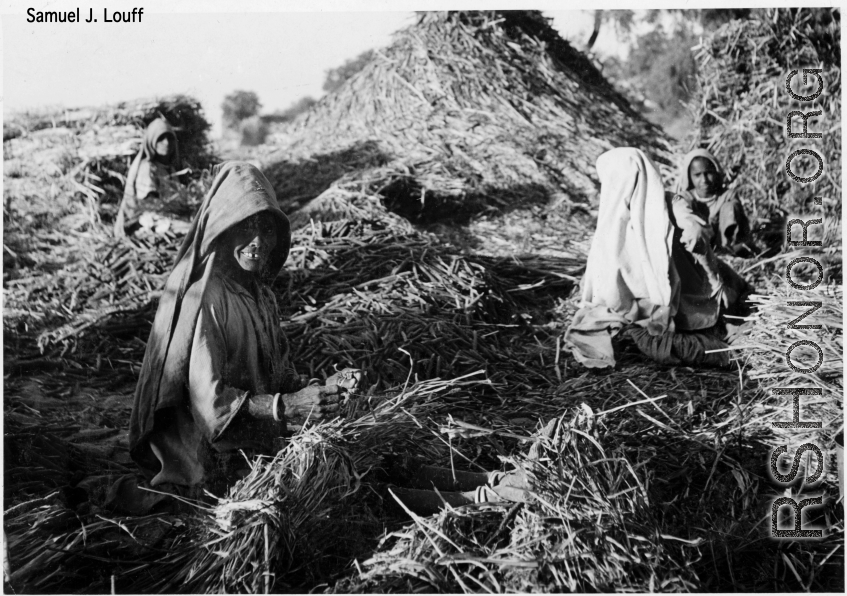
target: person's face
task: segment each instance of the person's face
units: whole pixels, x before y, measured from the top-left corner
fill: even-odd
[[[271,253],[276,246],[277,240],[276,226],[272,217],[269,213],[258,213],[239,223],[227,232],[226,244],[228,252],[243,271],[256,275],[260,274],[267,262]]]
[[[171,146],[171,140],[169,135],[162,135],[156,143],[155,148],[157,155],[162,157],[166,157],[170,154]]]
[[[700,157],[693,159],[689,167],[689,176],[691,184],[699,196],[706,197],[711,197],[718,191],[719,175],[715,166],[711,160]]]

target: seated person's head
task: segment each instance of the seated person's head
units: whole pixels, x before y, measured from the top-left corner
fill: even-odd
[[[276,222],[270,212],[265,211],[254,214],[228,229],[216,240],[217,248],[216,252],[221,260],[221,264],[225,273],[243,285],[247,285],[252,280],[258,280],[264,271],[278,242]]]
[[[166,160],[172,156],[176,145],[176,140],[173,134],[169,132],[166,132],[159,136],[155,144],[155,148],[156,156],[161,159]]]
[[[696,157],[691,162],[688,169],[689,184],[689,188],[693,188],[699,197],[712,197],[720,193],[722,180],[715,164],[709,159],[702,157]]]

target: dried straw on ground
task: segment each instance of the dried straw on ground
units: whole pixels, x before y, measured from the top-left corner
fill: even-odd
[[[583,266],[578,259],[528,257],[509,259],[467,256],[441,243],[437,237],[414,230],[371,197],[366,212],[353,201],[343,207],[353,219],[313,224],[295,231],[286,273],[274,282],[285,314],[285,328],[310,376],[330,375],[334,364],[366,367],[374,385],[385,388],[405,380],[412,360],[422,378],[458,376],[479,369],[487,370],[494,380],[515,374],[525,383],[545,381],[514,355],[527,353],[526,322],[519,312],[537,307],[542,296],[551,302],[556,296],[567,295]],[[15,333],[23,340],[34,343],[41,353],[18,354],[18,363],[46,356],[70,358],[98,368],[108,359],[130,360],[137,369],[144,347],[137,342],[130,351],[120,348],[115,336],[135,336],[145,340],[154,308],[175,254],[179,238],[167,235],[98,242],[95,238],[57,275],[42,273],[8,281],[7,318],[41,332]]]
[[[487,383],[479,374],[465,378],[417,383],[387,395],[354,397],[346,405],[343,418],[307,427],[292,437],[275,457],[254,459],[251,472],[231,488],[225,497],[190,514],[139,517],[117,517],[100,514],[80,516],[64,506],[56,493],[7,509],[4,521],[12,547],[14,572],[9,584],[23,592],[101,591],[113,580],[121,591],[210,593],[233,592],[259,593],[283,588],[296,578],[302,583],[313,583],[331,574],[366,542],[376,540],[383,527],[371,509],[380,498],[374,491],[373,474],[392,453],[410,453],[433,462],[448,457],[449,445],[434,438],[428,417],[441,406],[437,396],[462,394]]]
[[[414,28],[400,36],[397,47],[420,49],[434,43],[443,54],[390,54],[398,67],[431,63],[463,100],[439,99],[423,88],[434,137],[410,121],[408,146],[416,151],[431,142],[438,155],[428,161],[384,154],[382,147],[405,147],[402,133],[384,132],[376,116],[367,143],[340,136],[337,151],[316,144],[313,163],[285,153],[271,169],[282,197],[305,202],[330,186],[328,193],[301,213],[289,268],[273,285],[283,306],[292,347],[313,377],[330,372],[334,363],[367,366],[376,388],[443,388],[421,407],[389,410],[396,427],[388,441],[379,431],[380,412],[352,412],[353,418],[305,429],[277,459],[255,461],[252,474],[216,510],[172,517],[114,518],[93,506],[71,509],[65,495],[21,492],[5,521],[16,579],[34,591],[110,591],[113,576],[116,591],[241,590],[317,590],[344,576],[348,589],[403,590],[430,580],[464,590],[456,579],[526,586],[536,590],[633,586],[643,589],[754,590],[843,589],[837,510],[830,502],[823,513],[834,534],[814,548],[770,541],[762,504],[774,495],[764,468],[774,436],[756,406],[764,399],[756,383],[737,372],[655,367],[622,341],[618,369],[600,377],[577,369],[558,339],[575,304],[567,298],[585,260],[581,242],[592,226],[562,227],[528,257],[508,244],[501,259],[468,254],[385,209],[402,210],[404,200],[449,208],[451,198],[499,207],[486,215],[487,235],[522,196],[536,202],[588,182],[593,173],[579,174],[580,149],[557,152],[556,138],[545,148],[579,180],[544,172],[541,131],[562,129],[535,108],[546,104],[593,151],[605,142],[556,111],[569,98],[603,108],[600,124],[639,143],[644,121],[631,118],[592,83],[560,99],[562,86],[573,90],[586,81],[523,29],[539,22],[536,15],[471,13],[425,16],[420,31],[454,36],[418,44]],[[91,224],[74,252],[60,235],[30,221],[17,231],[34,237],[33,248],[6,295],[15,315],[4,320],[9,363],[3,412],[34,430],[53,416],[84,417],[27,397],[26,391],[89,400],[99,412],[104,394],[126,401],[138,370],[157,295],[179,238],[140,244],[113,243],[98,224]],[[467,508],[412,522],[384,511],[373,463],[393,452],[411,452],[465,469],[496,469],[506,460],[520,462],[532,427],[583,401],[597,413],[599,447],[579,437],[562,451],[562,471],[550,461],[539,468],[541,498],[560,498],[562,473],[575,483],[565,511],[535,503],[526,512],[493,506]],[[20,169],[41,195],[65,202],[68,217],[89,218],[60,174],[54,194],[48,177],[31,178],[29,166]],[[490,96],[460,92],[488,82],[469,78],[477,68],[462,56],[486,61],[492,81],[498,68],[525,87],[491,88]],[[487,561],[466,562],[509,541],[529,564],[515,571]],[[460,106],[459,124],[471,121],[474,97],[497,116],[475,115],[477,126],[457,125],[467,143],[450,135],[450,117],[438,105]],[[393,547],[421,546],[383,575],[356,567],[373,556],[373,569],[383,570]],[[465,554],[438,563],[433,528],[440,528]],[[360,74],[384,72],[388,78],[371,80],[396,94],[412,93],[383,62]],[[326,100],[326,108],[377,99],[363,86]],[[451,378],[483,369],[490,382],[451,388]],[[584,211],[572,204],[588,196],[557,197],[565,219]],[[333,124],[313,123],[320,143],[332,143]],[[104,261],[92,269],[103,281],[86,283],[87,261]],[[279,498],[288,507],[256,510],[257,503]],[[585,530],[573,536],[548,520],[562,521]],[[327,486],[328,501],[315,500],[315,486]],[[400,531],[376,549],[381,531]],[[342,543],[334,538],[355,534],[365,540]],[[531,71],[530,55],[550,72]],[[420,580],[419,566],[425,563],[435,572]],[[33,473],[39,492],[53,487]],[[450,62],[463,70],[447,79]],[[102,473],[93,462],[79,472]],[[510,145],[513,134],[531,149]],[[553,540],[529,545],[530,536]],[[468,47],[451,51],[453,40]],[[447,436],[430,432],[440,424]]]
[[[567,414],[534,436],[529,453],[509,458],[510,464],[529,478],[530,497],[527,503],[482,504],[455,509],[448,507],[439,514],[424,519],[409,511],[414,523],[385,536],[376,554],[359,565],[359,574],[336,585],[333,591],[474,593],[479,592],[532,592],[541,589],[554,592],[663,591],[687,591],[695,588],[695,577],[686,563],[686,547],[696,546],[698,542],[659,534],[655,508],[624,451],[605,451],[586,419],[593,420],[593,412],[584,404],[576,415]]]
[[[776,285],[768,295],[755,295],[751,297],[759,310],[750,318],[752,324],[735,347],[742,350],[746,361],[749,378],[759,380],[767,395],[755,408],[763,424],[791,420],[793,415],[793,397],[789,395],[778,395],[772,391],[778,388],[813,388],[821,390],[821,396],[801,396],[800,419],[821,422],[820,429],[774,429],[774,446],[789,440],[794,443],[802,439],[811,440],[829,454],[834,454],[834,436],[843,429],[843,291],[841,286],[821,287],[813,291],[788,290]],[[822,307],[800,321],[796,325],[820,325],[820,329],[791,329],[789,324],[811,311],[810,302],[819,302]],[[827,466],[827,476],[834,486],[837,482],[835,466],[830,462]],[[800,370],[811,369],[820,361],[820,365],[813,371],[803,373],[793,369],[785,359],[791,348],[791,363]],[[796,342],[810,342],[801,344],[792,349]],[[821,348],[820,356],[814,346]]]

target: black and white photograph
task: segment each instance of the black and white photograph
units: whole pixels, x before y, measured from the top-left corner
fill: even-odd
[[[69,2],[2,2],[3,276],[3,594],[408,593],[844,593],[841,3],[747,3],[376,0]]]

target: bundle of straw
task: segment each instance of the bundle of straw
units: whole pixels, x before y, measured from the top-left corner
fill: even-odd
[[[350,576],[335,586],[335,591],[376,592],[506,592],[551,591],[555,592],[662,591],[691,590],[698,580],[686,563],[695,553],[687,548],[698,543],[657,533],[657,521],[643,484],[623,452],[608,452],[590,430],[591,409],[583,405],[575,415],[567,415],[537,434],[528,454],[511,457],[508,461],[529,480],[529,500],[525,503],[509,503],[470,505],[455,509],[447,507],[439,514],[424,519],[409,511],[413,523],[384,537],[375,555],[361,564]]]
[[[743,349],[750,377],[759,381],[767,395],[756,407],[766,423],[791,420],[793,413],[793,397],[789,395],[777,395],[771,391],[776,388],[811,387],[822,389],[822,396],[801,396],[801,420],[822,421],[821,429],[774,429],[778,442],[790,438],[795,442],[799,437],[815,440],[820,446],[833,447],[833,438],[843,427],[843,289],[839,286],[820,287],[812,291],[798,291],[786,288],[786,284],[772,288],[769,295],[755,295],[750,298],[757,306],[757,312],[750,317],[751,324],[743,337],[738,340],[736,349]],[[820,325],[820,329],[791,329],[788,325],[812,309],[792,302],[821,302],[821,307],[812,314],[800,321],[797,325]],[[791,350],[791,363],[801,370],[810,368],[820,359],[820,366],[812,372],[798,372],[791,368],[786,360],[786,355],[790,347],[798,341],[810,342],[821,349],[820,357],[813,345],[806,344]],[[835,471],[831,466],[829,471],[833,480]]]
[[[305,427],[293,436],[275,457],[254,459],[250,473],[230,489],[227,495],[198,519],[192,540],[182,545],[174,556],[181,561],[187,552],[191,559],[171,576],[160,577],[153,588],[160,591],[219,592],[267,593],[280,588],[295,589],[335,575],[368,540],[373,540],[383,530],[373,477],[388,455],[407,452],[430,461],[442,461],[447,455],[447,445],[437,439],[429,418],[438,407],[438,396],[464,393],[488,382],[475,375],[444,381],[427,381],[410,385],[392,394],[351,399],[346,405],[345,417]]]

